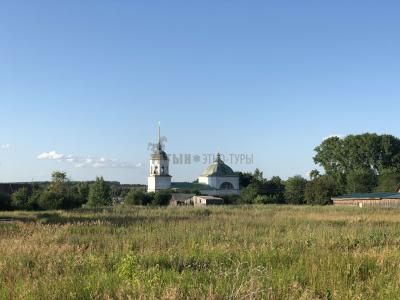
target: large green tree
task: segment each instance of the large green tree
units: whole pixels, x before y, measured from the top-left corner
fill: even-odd
[[[346,177],[346,193],[370,193],[377,187],[378,177],[374,170],[370,169],[362,169],[360,170],[353,170],[349,171]]]
[[[333,137],[325,140],[315,149],[316,153],[314,161],[325,169],[326,174],[330,175],[335,174],[343,174],[347,175],[350,171],[371,169],[377,174],[386,169],[393,169],[400,172],[400,139],[390,135],[381,135],[366,133],[366,134],[345,136],[345,138]]]

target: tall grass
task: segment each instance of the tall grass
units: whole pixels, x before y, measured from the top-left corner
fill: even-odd
[[[400,209],[369,209],[325,207],[259,206],[196,208],[118,208],[93,211],[89,210],[78,210],[70,212],[56,211],[44,214],[40,213],[6,212],[0,213],[0,299],[7,299],[181,299],[399,299],[400,275]]]

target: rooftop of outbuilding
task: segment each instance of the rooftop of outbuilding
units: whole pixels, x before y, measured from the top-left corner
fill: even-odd
[[[400,199],[400,193],[387,192],[384,192],[380,193],[360,193],[348,194],[340,196],[335,197],[332,199],[337,200],[342,200],[361,199]]]

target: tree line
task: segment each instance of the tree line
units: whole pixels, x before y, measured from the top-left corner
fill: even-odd
[[[147,205],[169,205],[170,193],[157,193],[149,194],[145,193],[143,189],[136,187],[126,187],[117,185],[114,183],[106,182],[103,177],[97,177],[94,182],[71,182],[65,172],[54,172],[52,175],[52,182],[45,184],[41,184],[23,185],[14,192],[10,193],[0,192],[0,210],[42,210],[71,209],[85,207],[101,207],[113,205],[115,200],[123,197],[128,204]]]
[[[323,141],[315,150],[314,162],[324,170],[322,174],[317,170],[310,171],[309,180],[299,175],[283,180],[277,176],[268,179],[264,178],[263,174],[258,168],[252,173],[236,172],[240,179],[242,191],[240,195],[224,197],[226,203],[239,204],[315,204],[322,205],[329,204],[333,196],[349,193],[394,192],[399,188],[400,180],[400,140],[392,135],[380,135],[367,133],[359,135],[349,135],[344,138],[332,137]],[[171,198],[171,192],[147,193],[144,188],[115,186],[104,181],[103,177],[98,177],[94,183],[82,182],[76,183],[69,180],[66,173],[60,172],[53,172],[51,183],[39,185],[25,186],[10,194],[0,192],[0,209],[46,210],[55,209],[70,209],[84,206],[89,207],[107,206],[113,204],[113,199],[124,198],[124,202],[129,205],[168,205]]]
[[[400,139],[391,135],[382,135],[367,133],[358,135],[349,135],[343,138],[333,137],[324,140],[315,150],[314,162],[324,170],[322,175],[317,169],[310,172],[310,180],[298,175],[284,181],[277,177],[273,177],[269,180],[263,178],[261,171],[257,170],[253,173],[239,173],[243,189],[239,200],[245,203],[277,203],[300,204],[329,204],[332,197],[344,194],[380,192],[396,192],[400,185]]]

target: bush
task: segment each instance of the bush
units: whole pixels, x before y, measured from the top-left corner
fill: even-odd
[[[241,199],[241,203],[247,204],[251,204],[254,203],[255,198],[259,195],[260,188],[258,183],[252,183],[242,190],[240,198]]]
[[[25,187],[19,189],[11,195],[11,204],[14,209],[23,210],[25,210],[29,208],[29,196],[28,189]]]
[[[74,208],[79,207],[77,201],[71,194],[67,193],[65,194],[50,190],[45,190],[40,196],[38,200],[38,203],[40,208],[45,210],[66,209],[70,209]]]
[[[169,205],[171,198],[171,193],[169,192],[158,192],[154,194],[154,198],[152,200],[152,205],[159,206],[165,206]]]
[[[128,205],[147,205],[150,203],[150,199],[149,195],[142,190],[139,190],[131,189],[125,197],[124,202]]]
[[[265,195],[257,195],[254,200],[254,204],[268,204],[270,201],[269,197]]]
[[[224,204],[236,204],[240,203],[240,195],[224,195],[220,197],[223,198],[224,202]]]

